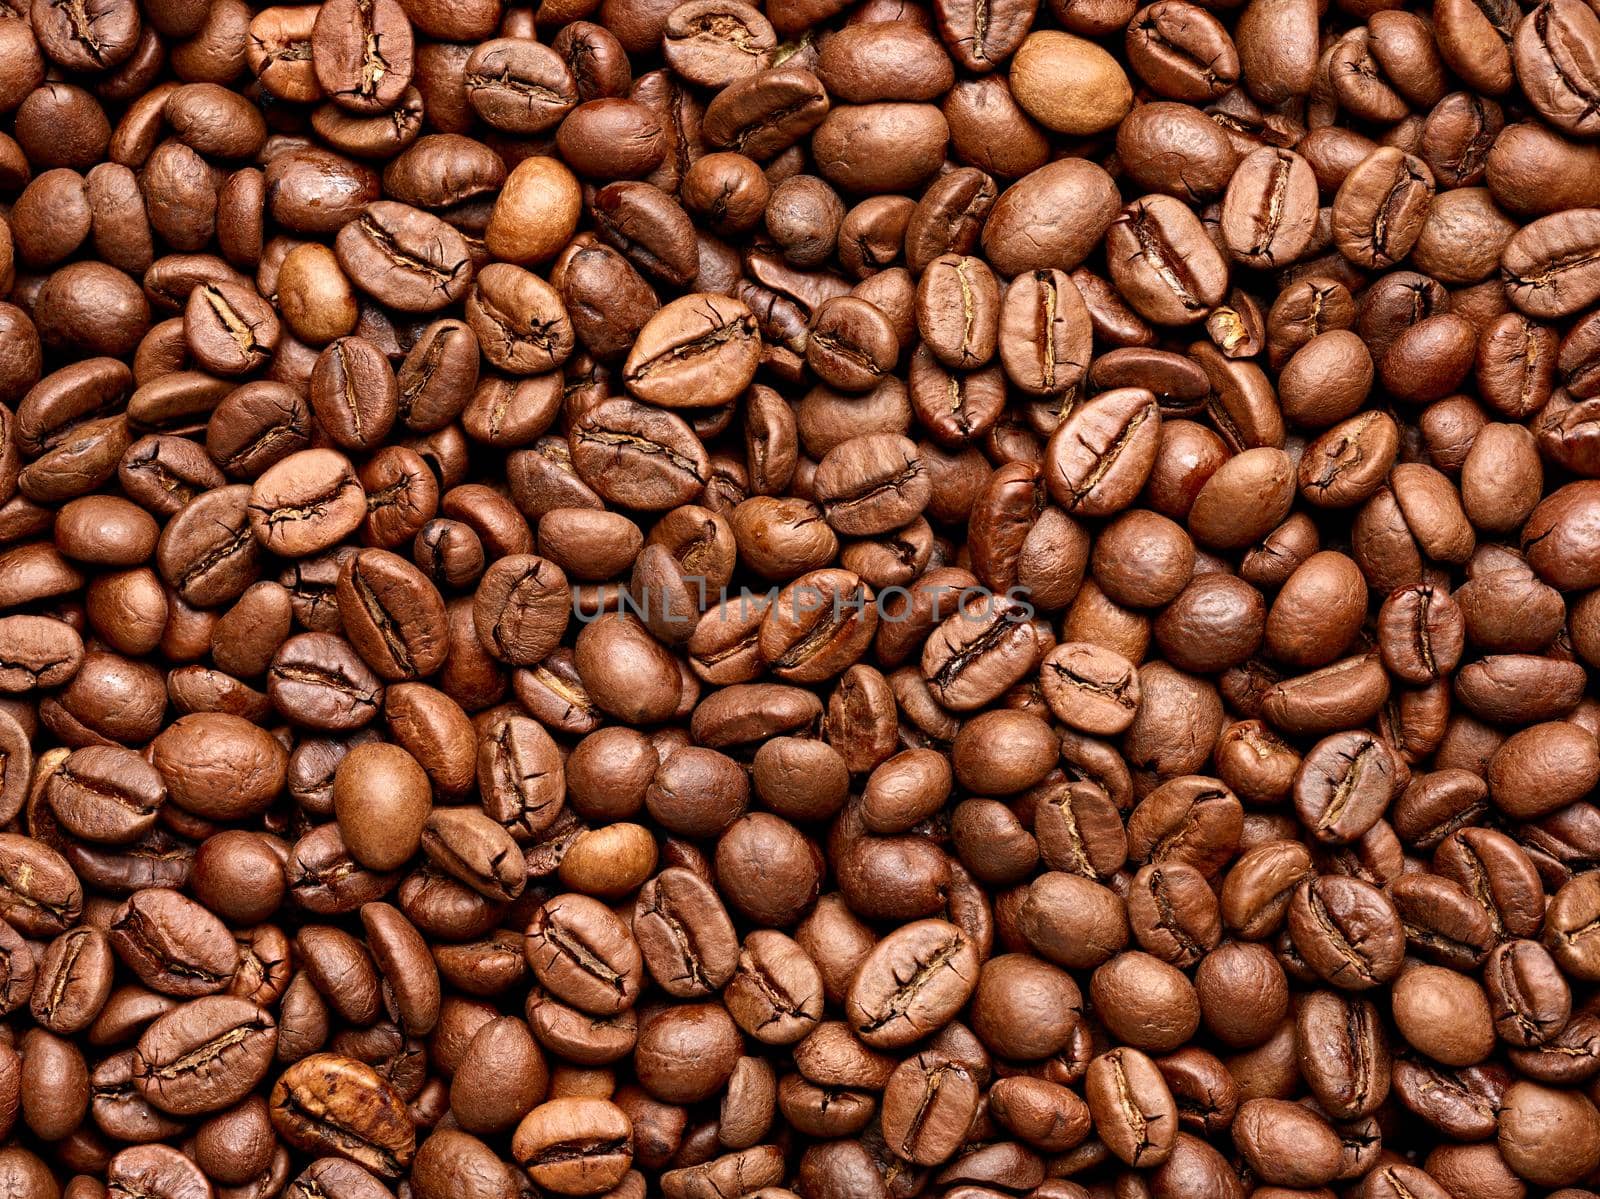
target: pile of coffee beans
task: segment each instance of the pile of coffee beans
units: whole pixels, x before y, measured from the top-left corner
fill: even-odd
[[[0,0],[0,1199],[1597,1199],[1600,1181],[1600,503],[1600,0],[605,0],[323,0]]]

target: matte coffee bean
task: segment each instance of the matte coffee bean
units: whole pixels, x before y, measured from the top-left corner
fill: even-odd
[[[922,1055],[904,1061],[890,1078],[884,1094],[885,1141],[898,1155],[918,1165],[937,1165],[953,1155],[976,1111],[979,1089],[976,1078],[960,1063]]]

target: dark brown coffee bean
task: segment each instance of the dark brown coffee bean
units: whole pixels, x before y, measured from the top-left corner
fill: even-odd
[[[176,1150],[162,1144],[146,1144],[123,1149],[112,1158],[107,1166],[107,1178],[113,1193],[146,1194],[162,1196],[183,1196],[203,1194],[210,1183],[197,1164]]]
[[[976,949],[959,929],[945,921],[927,920],[907,925],[882,941],[864,961],[851,989],[846,1011],[857,1034],[871,1047],[890,1048],[906,1045],[938,1029],[960,1009],[976,984]]]
[[[1399,917],[1392,902],[1372,885],[1347,876],[1329,875],[1304,882],[1296,890],[1289,909],[1289,927],[1296,947],[1305,961],[1327,981],[1346,990],[1363,990],[1391,980],[1399,970],[1405,943]]]
[[[151,1024],[140,1039],[134,1055],[133,1081],[143,1095],[161,1109],[182,1117],[217,1111],[236,1103],[266,1076],[277,1040],[277,1028],[270,1014],[248,1002],[231,996],[211,996],[182,1005]]]
[[[185,997],[215,994],[227,987],[238,961],[238,947],[224,925],[211,913],[177,892],[161,888],[136,891],[115,913],[110,926],[111,943],[118,955],[147,985],[166,994]]]

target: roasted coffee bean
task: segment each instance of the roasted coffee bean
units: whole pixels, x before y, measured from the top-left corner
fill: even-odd
[[[954,1155],[976,1111],[979,1094],[978,1081],[964,1065],[935,1054],[924,1054],[905,1060],[891,1076],[884,1092],[884,1140],[900,1157],[919,1165],[937,1165]]]
[[[521,893],[526,882],[525,865],[518,860],[515,842],[499,824],[481,811],[467,808],[441,809],[434,811],[428,818],[420,840],[422,850],[439,869],[490,900],[509,901]]]
[[[1086,516],[1105,516],[1125,508],[1144,484],[1154,462],[1161,418],[1152,392],[1138,388],[1120,388],[1103,393],[1070,414],[1053,433],[1045,452],[1045,478],[1051,494],[1068,512]]]
[[[1130,1166],[1160,1165],[1171,1153],[1178,1134],[1178,1113],[1173,1097],[1154,1062],[1136,1049],[1122,1047],[1095,1058],[1089,1064],[1084,1086],[1091,1114],[1109,1151]]]
[[[109,931],[113,949],[146,985],[165,994],[184,997],[216,994],[228,985],[238,961],[238,947],[220,919],[180,893],[159,887],[136,891],[113,915]]]
[[[1149,196],[1128,206],[1111,226],[1106,241],[1112,278],[1121,293],[1141,315],[1160,324],[1177,325],[1199,320],[1222,300],[1227,287],[1227,266],[1190,208],[1169,196]]]
[[[1396,767],[1392,754],[1381,739],[1364,733],[1345,733],[1323,739],[1305,755],[1294,782],[1294,798],[1301,821],[1318,840],[1334,844],[1348,843],[1360,838],[1383,815],[1393,795]]]
[[[249,521],[251,531],[264,548],[282,556],[303,557],[328,548],[358,527],[367,512],[367,496],[348,459],[332,449],[309,449],[288,456],[266,470],[250,489]]]
[[[184,1196],[202,1195],[211,1184],[195,1162],[168,1146],[159,1144],[147,1144],[124,1149],[111,1158],[105,1170],[111,1193]]]
[[[1241,1104],[1231,1132],[1235,1145],[1248,1164],[1267,1182],[1289,1186],[1314,1185],[1333,1180],[1339,1171],[1342,1158],[1339,1136],[1330,1125],[1304,1107],[1273,1098],[1256,1098]]]
[[[845,441],[829,452],[817,466],[814,491],[829,524],[836,532],[851,536],[872,535],[902,526],[918,516],[929,500],[931,485],[914,443],[895,434],[868,434]]]
[[[201,607],[221,605],[238,597],[259,573],[259,540],[253,535],[252,488],[241,484],[215,488],[197,496],[168,522],[157,545],[156,561],[163,578],[186,603]]]
[[[642,971],[640,951],[627,927],[602,904],[582,895],[566,895],[542,905],[528,927],[527,960],[538,979],[558,997],[596,1015],[614,1015],[632,1006],[637,995]]]
[[[868,1044],[878,1048],[892,1048],[916,1041],[945,1022],[966,1001],[977,981],[973,971],[976,949],[960,929],[944,921],[928,920],[907,925],[879,943],[863,963],[850,991],[846,1011],[856,1032]]]
[[[398,385],[388,361],[376,345],[359,335],[336,340],[318,355],[309,380],[310,400],[317,418],[337,445],[354,451],[375,449],[393,425],[398,406]]]
[[[96,929],[81,927],[62,934],[50,944],[42,959],[30,1006],[31,1013],[41,1026],[63,1035],[81,1032],[99,1015],[110,994],[115,961],[105,934]]]
[[[410,1163],[415,1150],[415,1130],[397,1093],[376,1071],[361,1062],[334,1054],[321,1053],[308,1055],[289,1067],[276,1081],[268,1104],[274,1129],[293,1146],[312,1153],[338,1153],[384,1177],[399,1177]]]
[[[423,211],[386,200],[368,204],[359,218],[341,227],[334,244],[339,264],[356,285],[382,303],[406,312],[432,312],[459,299],[471,282],[472,266],[465,238],[444,220]]]
[[[540,133],[554,126],[579,102],[578,86],[562,57],[553,50],[526,38],[493,38],[476,46],[464,67],[467,97],[476,112],[489,124],[512,133]]]
[[[267,674],[267,692],[275,707],[287,717],[306,726],[328,730],[358,729],[372,720],[381,705],[384,690],[381,682],[345,639],[326,633],[305,633],[289,638],[276,653]]]
[[[41,6],[0,26],[0,189],[0,605],[0,1009],[16,1021],[0,1065],[0,1193],[324,1199],[507,1199],[516,1194],[834,1199],[1350,1194],[1402,1199],[1574,1191],[1600,1170],[1600,1030],[1584,986],[1600,977],[1599,710],[1586,694],[1598,664],[1600,302],[1600,18],[1575,0],[1404,5],[980,0],[547,4],[334,0],[309,10],[178,0]]]
[[[1289,910],[1289,926],[1294,945],[1308,965],[1331,984],[1349,990],[1363,990],[1391,980],[1400,968],[1404,946],[1403,928],[1392,901],[1369,883],[1344,875],[1325,875],[1303,882],[1295,891]]]
[[[723,994],[730,1014],[746,1033],[762,1043],[781,1045],[797,1043],[817,1026],[824,1008],[823,979],[818,965],[796,941],[773,930],[757,930],[745,938],[737,959],[734,974]]]
[[[512,1144],[512,1155],[535,1182],[557,1193],[579,1195],[603,1193],[613,1188],[629,1170],[633,1155],[633,1124],[622,1109],[606,1099],[574,1096],[555,1098],[532,1110],[517,1127]]]
[[[1264,146],[1243,157],[1230,180],[1223,204],[1221,230],[1232,255],[1248,266],[1271,266],[1300,258],[1313,238],[1316,222],[1316,178],[1307,161],[1290,150]],[[1154,9],[1179,7],[1160,3]]]
[[[1368,1000],[1324,990],[1309,997],[1296,1015],[1296,1037],[1302,1072],[1318,1101],[1335,1119],[1352,1120],[1368,1115],[1384,1102],[1390,1083],[1390,1050],[1387,1034],[1375,1007]]]
[[[658,875],[641,889],[632,927],[645,962],[653,976],[668,993],[683,998],[713,993],[732,979],[738,956],[738,942],[726,911],[716,893],[695,874],[680,867],[672,867]]]
[[[140,1038],[134,1054],[133,1081],[147,1100],[163,1110],[181,1117],[226,1109],[252,1091],[268,1072],[277,1040],[277,1028],[271,1015],[248,1001],[230,996],[211,996],[182,1005],[153,1022]]]
[[[410,82],[413,68],[413,36],[410,22],[398,4],[349,0],[319,13],[309,41],[313,67],[320,87],[340,106],[357,113],[381,112],[393,106]]]
[[[47,796],[54,816],[69,833],[100,844],[123,844],[137,840],[155,826],[158,810],[166,798],[166,788],[159,773],[137,755],[128,750],[106,746],[91,746],[75,751],[49,776]]]
[[[582,416],[574,427],[570,452],[571,465],[577,476],[606,498],[630,508],[662,510],[693,501],[702,491],[710,476],[709,454],[687,424],[673,413],[649,407],[620,397],[601,401]],[[628,470],[617,470],[618,463],[628,463]]]

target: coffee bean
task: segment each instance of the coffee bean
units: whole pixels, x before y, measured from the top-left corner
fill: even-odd
[[[823,1010],[823,982],[818,965],[796,941],[773,930],[756,930],[745,938],[723,997],[731,1016],[747,1034],[766,1044],[785,1045],[799,1041],[816,1027]]]
[[[639,949],[627,927],[599,902],[580,895],[568,895],[542,905],[528,929],[527,951],[529,963],[539,980],[561,998],[597,1015],[615,1015],[631,1006],[638,992],[642,964]]]
[[[471,282],[471,262],[465,240],[454,228],[431,214],[400,204],[382,200],[368,205],[359,218],[341,227],[334,245],[339,264],[357,285],[383,303],[406,312],[432,312],[459,299]]]
[[[271,305],[249,288],[232,283],[207,283],[190,292],[184,315],[185,338],[191,354],[200,365],[221,374],[240,375],[259,369],[270,360],[280,338],[280,325]]]
[[[406,1117],[404,1105],[391,1087],[376,1071],[356,1060],[327,1052],[304,1056],[281,1075],[273,1087],[269,1107],[273,1126],[288,1143],[309,1152],[337,1152],[383,1177],[397,1177],[405,1171],[415,1151],[415,1130]]]
[[[731,979],[737,962],[738,944],[730,919],[715,892],[694,874],[677,866],[662,872],[641,890],[632,926],[645,962],[655,979],[668,993],[685,998],[712,993]]]
[[[1393,757],[1381,739],[1363,734],[1341,734],[1321,740],[1303,759],[1294,784],[1295,803],[1302,821],[1320,841],[1343,843],[1357,839],[1369,829],[1387,807],[1393,794],[1395,767]]]
[[[522,892],[526,877],[522,863],[517,860],[515,843],[500,825],[481,812],[471,809],[436,809],[428,818],[421,837],[421,848],[439,869],[491,900],[509,901]]]
[[[289,638],[277,652],[268,671],[267,692],[274,705],[287,716],[309,727],[333,730],[360,728],[371,720],[380,708],[384,686],[344,639],[330,634],[306,633]]]
[[[319,13],[308,42],[318,84],[340,106],[357,113],[382,112],[393,105],[410,81],[413,68],[413,36],[410,22],[398,4],[384,2],[362,3],[358,0],[343,0],[331,10]]]
[[[467,97],[475,111],[490,125],[513,133],[528,134],[543,132],[557,124],[579,102],[578,86],[562,57],[550,48],[523,38],[494,38],[476,45],[464,68]]]
[[[863,963],[850,992],[846,1011],[857,1034],[873,1047],[890,1048],[907,1044],[940,1027],[965,1001],[977,983],[972,971],[975,948],[956,926],[935,919],[909,924],[881,942]]]
[[[238,947],[222,922],[215,915],[174,890],[151,888],[135,892],[113,915],[109,935],[118,956],[151,988],[180,998],[214,994],[226,988],[238,963]]]
[[[1000,195],[984,229],[982,246],[992,266],[1003,275],[1014,276],[1030,270],[1053,268],[1067,270],[1078,265],[1108,228],[1121,204],[1114,184],[1101,169],[1082,159],[1072,159],[1048,164],[1028,174]],[[1072,221],[1062,219],[1067,210],[1076,214]]]
[[[1308,1083],[1328,1112],[1339,1119],[1352,1120],[1371,1113],[1384,1101],[1389,1085],[1390,1048],[1386,1032],[1374,1006],[1367,1000],[1325,991],[1312,996],[1296,1015],[1297,1038],[1304,1047]]]
[[[1600,1029],[1580,990],[1600,974],[1596,719],[1595,368],[1595,14],[1571,0],[1360,6],[975,2],[605,4],[591,11],[334,0],[316,11],[110,0],[0,24],[8,237],[0,242],[0,807],[0,1010],[19,1022],[0,1058],[0,1109],[22,1120],[0,1160],[0,1192],[505,1199],[517,1190],[697,1199],[732,1194],[1191,1195],[1347,1191],[1426,1198],[1576,1187],[1595,1174]]]
[[[884,1139],[899,1156],[920,1165],[936,1165],[950,1158],[958,1147],[976,1110],[979,1090],[977,1081],[963,1065],[932,1055],[924,1054],[905,1060],[891,1076],[884,1095]]]
[[[1229,182],[1223,205],[1221,230],[1232,254],[1247,265],[1266,266],[1300,257],[1313,238],[1316,219],[1316,178],[1304,159],[1290,150],[1264,146],[1243,157]]]
[[[131,1194],[147,1194],[165,1196],[201,1194],[210,1183],[197,1165],[184,1155],[166,1145],[148,1144],[124,1149],[111,1158],[105,1171],[113,1193],[118,1190]]]
[[[1398,915],[1392,902],[1373,886],[1353,877],[1327,875],[1306,881],[1295,890],[1289,909],[1289,927],[1295,945],[1308,964],[1329,982],[1346,989],[1363,990],[1392,979],[1399,968],[1404,939]]]
[[[250,490],[249,518],[251,531],[264,547],[283,556],[300,557],[323,551],[356,528],[366,514],[366,495],[348,459],[332,449],[311,449],[292,454],[264,472]]]
[[[250,1092],[267,1075],[278,1033],[271,1015],[245,1000],[229,996],[211,996],[182,1005],[153,1022],[140,1038],[134,1054],[133,1081],[149,1102],[175,1115],[187,1116],[224,1109]]]
[[[604,400],[582,416],[574,430],[570,461],[577,474],[607,498],[629,507],[660,510],[693,500],[705,486],[710,472],[709,455],[687,424],[671,412],[655,409],[621,398]],[[627,462],[633,468],[623,472],[612,468],[619,462]]]
[[[1340,1168],[1341,1152],[1338,1136],[1328,1124],[1303,1107],[1272,1098],[1256,1098],[1241,1104],[1232,1131],[1234,1142],[1246,1161],[1268,1182],[1287,1186],[1319,1185],[1317,1180],[1330,1181]]]
[[[643,326],[625,365],[623,378],[630,391],[644,401],[672,407],[691,406],[713,407],[726,403],[745,388],[752,379],[760,351],[760,340],[753,317],[742,303],[719,296],[686,296],[662,308]]]
[[[1117,1048],[1090,1061],[1085,1082],[1085,1092],[1090,1111],[1108,1149],[1126,1164],[1137,1166],[1158,1165],[1170,1155],[1178,1133],[1177,1110],[1171,1093],[1152,1060],[1134,1048]]]
[[[527,1115],[518,1126],[512,1141],[512,1155],[536,1183],[562,1194],[584,1195],[603,1193],[614,1187],[628,1170],[633,1158],[633,1127],[626,1114],[615,1104],[599,1098],[561,1097],[540,1105]]]

